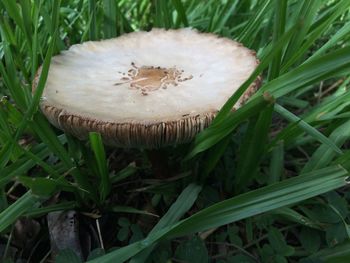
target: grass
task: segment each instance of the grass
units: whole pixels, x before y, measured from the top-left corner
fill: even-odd
[[[96,221],[100,225],[104,249],[95,241],[88,262],[167,262],[206,261],[221,262],[347,262],[349,258],[349,208],[350,196],[347,191],[350,162],[349,140],[350,120],[349,86],[350,80],[350,9],[348,0],[265,0],[209,1],[189,0],[142,0],[138,1],[118,0],[79,0],[21,1],[1,0],[0,5],[0,150],[0,259],[10,263],[20,258],[37,262],[44,261],[50,249],[45,218],[51,211],[77,210],[80,214],[80,221],[91,229],[96,229]],[[169,157],[169,167],[175,176],[161,180],[154,178],[146,152],[142,150],[113,149],[103,145],[99,134],[91,133],[88,141],[80,141],[52,127],[38,109],[52,56],[76,43],[114,37],[136,30],[148,30],[153,27],[178,28],[188,26],[240,41],[246,46],[257,51],[261,63],[254,73],[226,103],[210,127],[198,135],[191,144],[162,149]],[[40,222],[42,230],[33,237],[34,247],[19,243],[15,221],[25,217],[34,222]],[[230,110],[247,88],[261,74],[264,84],[245,106],[231,114]],[[72,251],[62,251],[57,260],[79,260]],[[37,89],[32,96],[31,87],[40,64],[42,72]]]

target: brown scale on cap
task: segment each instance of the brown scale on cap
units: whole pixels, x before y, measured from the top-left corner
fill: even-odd
[[[144,66],[138,67],[133,61],[131,64],[132,68],[128,70],[127,77],[121,77],[120,80],[124,82],[118,82],[113,85],[119,86],[119,85],[127,83],[130,83],[129,89],[140,90],[142,95],[148,95],[149,92],[157,90],[161,88],[163,89],[167,89],[169,85],[174,86],[178,86],[178,82],[182,82],[193,79],[192,75],[185,77],[181,77],[185,70],[178,70],[175,66],[170,68],[166,68],[158,66],[157,67],[151,66]],[[125,73],[117,72],[120,74],[125,75]]]

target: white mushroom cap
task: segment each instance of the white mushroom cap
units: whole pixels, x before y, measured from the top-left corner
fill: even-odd
[[[195,135],[208,126],[216,114],[227,100],[253,72],[258,63],[254,52],[234,41],[211,34],[200,33],[191,29],[170,30],[154,29],[149,32],[138,32],[130,33],[114,39],[78,44],[52,58],[48,77],[41,104],[42,111],[55,126],[82,139],[86,138],[89,132],[94,131],[100,132],[106,144],[127,147],[138,147],[153,148],[190,141]],[[257,80],[247,91],[235,106],[237,108],[255,91],[258,85]],[[34,81],[34,90],[38,81]]]

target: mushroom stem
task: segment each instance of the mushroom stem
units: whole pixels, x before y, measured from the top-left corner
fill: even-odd
[[[146,153],[149,161],[150,161],[155,178],[163,179],[169,177],[171,173],[169,168],[168,161],[168,156],[166,152],[162,150],[156,149],[152,149],[154,150],[146,150]]]

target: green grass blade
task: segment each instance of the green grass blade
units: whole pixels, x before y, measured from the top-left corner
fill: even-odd
[[[97,21],[97,10],[96,1],[94,0],[89,0],[89,16],[91,20],[90,24],[89,25],[89,40],[95,41],[93,40],[98,40],[98,36]]]
[[[111,184],[108,172],[108,166],[107,162],[104,148],[101,135],[98,133],[94,132],[90,132],[89,135],[90,144],[94,154],[100,179],[99,191],[100,195],[100,201],[103,202],[111,191]]]
[[[350,21],[349,20],[341,29],[337,30],[337,31],[334,36],[333,36],[320,48],[309,58],[308,57],[308,61],[311,60],[312,60],[320,56],[343,39],[349,36],[350,34]]]
[[[29,42],[30,45],[31,41],[30,33],[27,31],[27,27],[30,25],[25,25],[23,20],[24,16],[22,16],[20,12],[20,8],[18,8],[16,1],[8,0],[2,0],[3,5],[5,6],[6,10],[11,18],[12,18],[26,36]],[[25,12],[28,10],[24,10]]]
[[[115,0],[104,0],[103,3],[103,10],[105,18],[104,27],[104,37],[107,38],[112,38],[117,36],[117,20],[116,22],[117,16],[117,4]]]
[[[183,3],[182,4],[181,0],[172,0],[172,4],[173,4],[176,10],[180,21],[182,22],[183,26],[188,27],[189,25],[187,17]],[[177,27],[180,25],[175,26]]]
[[[190,184],[185,188],[179,196],[174,204],[170,207],[168,211],[159,221],[154,228],[150,231],[149,236],[157,232],[166,227],[170,226],[174,224],[192,207],[198,196],[202,188],[199,186],[194,184]],[[152,246],[133,258],[131,259],[130,263],[140,263],[144,262],[155,247],[153,244]]]
[[[244,29],[238,37],[238,41],[244,43],[247,47],[251,46],[249,44],[253,42],[252,40],[253,40],[257,33],[259,29],[259,25],[261,25],[262,24],[265,17],[271,7],[272,0],[264,0],[264,1],[260,1],[259,4],[258,10],[255,10],[255,15],[251,17],[251,18],[248,23],[245,27]]]
[[[291,55],[289,60],[283,65],[282,72],[286,72],[296,61],[302,57],[305,53],[323,33],[327,30],[337,17],[339,17],[344,11],[349,4],[347,0],[343,0],[338,3],[337,4],[334,8],[335,11],[321,24],[315,29],[310,33],[309,33],[304,42],[297,50],[293,51],[293,54]]]
[[[258,170],[263,155],[266,150],[266,143],[268,138],[268,134],[270,127],[272,117],[273,109],[273,105],[271,104],[262,111],[259,115],[257,119],[253,118],[249,124],[247,128],[248,129],[246,133],[240,148],[238,155],[238,161],[237,170],[235,174],[235,188],[236,192],[241,192],[252,180],[255,176]]]
[[[268,184],[272,184],[278,182],[282,178],[284,165],[284,153],[285,155],[284,149],[284,145],[283,141],[279,141],[279,143],[272,149],[272,153],[269,170],[268,179]]]
[[[323,144],[315,151],[311,158],[306,164],[303,168],[302,172],[308,172],[317,169],[325,167],[329,164],[336,155],[336,154],[333,149],[332,149],[326,145]],[[347,121],[341,125],[334,130],[329,137],[330,140],[336,145],[340,147],[342,145],[349,139],[350,135],[349,133],[350,129],[350,121]]]
[[[295,33],[293,37],[289,43],[283,59],[284,62],[289,61],[292,56],[296,53],[302,44],[304,39],[305,39],[309,30],[311,26],[314,21],[320,6],[323,2],[321,0],[317,0],[311,1],[306,0],[298,2],[299,6],[299,10],[295,10],[296,20],[299,25],[299,30]]]
[[[316,222],[313,220],[307,217],[292,209],[287,207],[283,207],[272,211],[268,213],[268,214],[280,216],[283,218],[288,220],[289,221],[297,223],[304,226],[309,227],[316,229],[321,229],[321,224],[316,221]]]
[[[33,207],[39,200],[39,198],[31,193],[29,190],[27,193],[23,195],[14,203],[0,213],[0,232],[4,231],[5,229],[13,223],[22,215],[28,211],[33,208]]]
[[[20,84],[20,81],[16,72],[15,63],[12,54],[11,50],[8,43],[4,41],[3,43],[3,47],[5,55],[4,54],[5,60],[5,66],[0,60],[0,72],[4,79],[4,82],[10,93],[11,97],[15,100],[16,104],[20,109],[24,111],[27,108],[28,102]],[[2,37],[3,35],[3,31],[0,23],[1,35]]]
[[[289,121],[293,123],[297,123],[298,126],[305,132],[311,136],[316,140],[317,140],[325,145],[330,149],[336,153],[340,154],[344,153],[342,151],[335,143],[309,124],[280,105],[279,104],[275,104],[275,111],[281,115],[283,117]]]
[[[296,25],[282,35],[278,42],[274,44],[269,44],[264,50],[264,54],[261,58],[261,61],[259,65],[249,78],[245,81],[237,91],[229,98],[213,121],[213,125],[221,121],[230,113],[235,104],[243,94],[247,88],[251,85],[263,71],[265,69],[269,66],[269,64],[279,53],[283,48],[286,42],[292,37],[293,33],[298,29]]]
[[[31,1],[29,0],[20,0],[21,11],[22,15],[22,19],[24,27],[24,32],[26,36],[27,40],[29,44],[30,49],[32,49],[32,30],[31,11]]]
[[[215,167],[224,153],[229,144],[231,140],[231,136],[229,135],[225,138],[224,138],[218,143],[208,150],[203,158],[203,164],[200,168],[200,172],[199,172],[201,180],[203,182],[206,178]]]
[[[234,16],[236,9],[240,2],[238,1],[233,2],[228,1],[223,9],[223,11],[215,22],[215,24],[213,27],[215,32],[217,32],[223,29],[228,22],[230,18]]]
[[[271,81],[262,87],[253,97],[256,96],[266,91],[276,98],[280,97],[298,89],[332,77],[344,75],[350,72],[350,47],[344,47],[308,62],[305,63],[283,75],[278,78]]]
[[[237,126],[241,122],[257,114],[262,110],[268,105],[274,101],[268,94],[264,94],[264,95],[257,99],[246,104],[246,105],[230,115],[225,117],[223,121],[215,123],[198,135],[197,136],[194,143],[194,146],[191,150],[186,157],[186,159],[192,158],[199,153],[204,151],[210,148],[230,134]]]
[[[34,208],[29,211],[26,212],[22,215],[29,217],[38,217],[43,216],[51,212],[58,211],[72,210],[73,209],[77,206],[77,203],[74,201],[68,201],[66,202],[62,202],[58,204],[51,205],[43,207]]]
[[[285,30],[285,26],[287,7],[287,0],[275,0],[275,15],[274,24],[273,39],[273,43],[277,43],[283,34]],[[269,80],[276,78],[279,74],[280,70],[280,66],[282,58],[282,51],[279,51],[279,52],[272,61],[269,68],[268,77]]]

